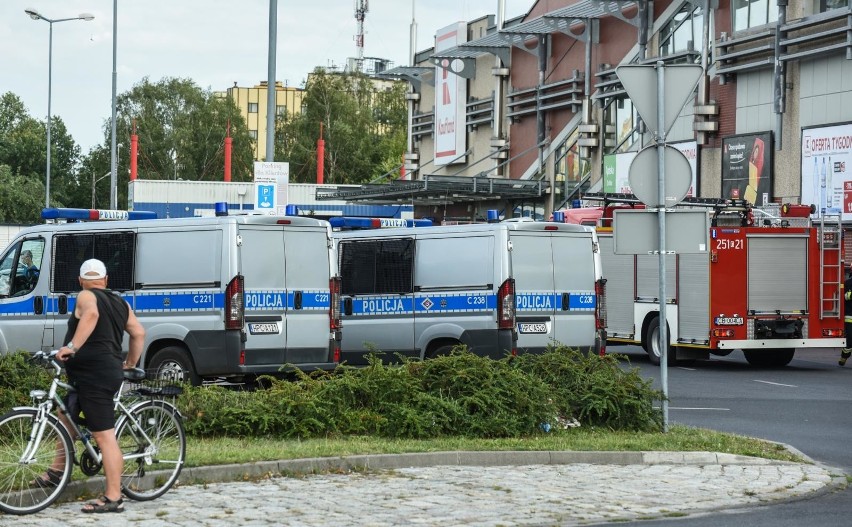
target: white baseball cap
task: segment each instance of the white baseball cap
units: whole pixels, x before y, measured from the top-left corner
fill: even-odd
[[[107,273],[104,263],[97,259],[89,259],[82,264],[80,270],[80,277],[89,280],[100,279],[106,277]]]

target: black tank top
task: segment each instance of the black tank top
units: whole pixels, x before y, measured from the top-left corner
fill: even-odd
[[[117,389],[116,383],[120,383],[123,377],[121,345],[129,314],[128,304],[116,293],[102,289],[90,289],[96,298],[99,317],[92,334],[78,350],[73,358],[68,360],[65,365],[69,380],[76,384],[83,383],[99,385]],[[68,322],[68,330],[63,342],[67,343],[72,340],[80,320],[73,313]]]

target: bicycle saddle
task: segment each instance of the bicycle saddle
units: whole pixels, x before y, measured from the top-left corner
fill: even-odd
[[[146,373],[144,369],[140,368],[124,369],[123,371],[125,380],[138,381],[146,379]]]

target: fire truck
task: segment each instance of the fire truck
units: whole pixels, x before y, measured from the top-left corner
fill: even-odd
[[[708,252],[701,254],[672,254],[666,256],[666,313],[670,362],[729,355],[735,349],[742,350],[748,363],[754,366],[785,366],[791,361],[797,349],[844,347],[842,228],[839,216],[826,216],[811,221],[812,205],[783,205],[776,215],[751,207],[747,202],[728,200],[706,208],[711,215]],[[659,254],[628,255],[614,253],[612,209],[630,204],[604,206],[598,233],[606,291],[606,328],[609,344],[640,344],[650,356],[652,363],[659,364],[662,352],[659,341]]]

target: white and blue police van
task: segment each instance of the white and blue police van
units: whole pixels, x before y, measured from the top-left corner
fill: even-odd
[[[428,220],[405,220],[331,217],[330,221],[341,278],[341,320],[344,327],[340,360],[351,365],[365,364],[368,354],[375,352],[385,361],[396,361],[398,355],[423,359],[447,353],[461,343],[474,353],[495,358],[523,352],[542,352],[550,345],[560,344],[602,354],[605,348],[604,287],[597,236],[593,228],[553,222],[514,221],[434,227]]]
[[[21,230],[0,256],[0,353],[18,350],[50,350],[62,346],[68,320],[80,288],[78,281],[80,264],[91,257],[104,261],[108,272],[108,287],[120,293],[129,302],[146,331],[142,365],[166,373],[184,372],[195,385],[206,379],[242,380],[261,374],[275,374],[294,366],[304,370],[333,369],[339,360],[340,326],[336,308],[339,283],[328,222],[304,217],[241,215],[171,219],[149,219],[153,214],[144,212],[72,209],[44,209],[42,216],[48,222]],[[25,265],[23,255],[32,255],[33,266]],[[129,343],[125,335],[124,352]]]

